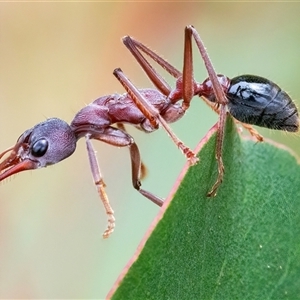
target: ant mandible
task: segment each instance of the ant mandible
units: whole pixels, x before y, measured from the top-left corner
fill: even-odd
[[[209,196],[215,196],[218,188],[222,182],[224,174],[224,167],[222,159],[222,149],[223,145],[225,124],[227,111],[232,115],[237,123],[239,123],[249,131],[251,135],[261,142],[263,138],[250,124],[277,130],[283,130],[296,133],[299,129],[299,117],[297,107],[287,93],[280,89],[280,87],[268,79],[259,76],[251,75],[243,75],[230,79],[227,77],[216,73],[199,34],[193,26],[187,26],[185,30],[183,72],[179,71],[165,60],[143,44],[129,36],[123,37],[123,42],[133,55],[157,89],[167,97],[171,103],[175,104],[182,99],[182,109],[184,112],[189,108],[191,100],[194,96],[200,96],[213,110],[219,114],[218,126],[216,144],[216,158],[218,165],[218,176],[215,183],[207,195]],[[201,83],[196,82],[193,75],[192,36],[195,41],[205,65],[209,77]],[[157,72],[145,58],[140,51],[147,55],[176,79],[175,89],[171,89],[167,83]]]
[[[42,168],[59,162],[73,154],[76,148],[76,143],[81,137],[85,137],[88,155],[93,179],[108,216],[108,225],[103,235],[105,239],[113,232],[115,225],[114,212],[109,202],[105,189],[105,184],[102,178],[91,139],[95,139],[119,147],[129,146],[132,169],[132,183],[134,188],[147,198],[161,207],[164,200],[141,188],[141,161],[139,149],[133,138],[126,131],[123,124],[128,123],[147,133],[154,132],[161,124],[173,141],[184,154],[191,165],[195,164],[198,160],[194,153],[180,141],[172,131],[168,124],[176,121],[183,116],[184,111],[179,104],[171,103],[168,98],[156,89],[137,89],[118,68],[114,73],[123,85],[125,81],[127,93],[121,95],[115,94],[100,97],[79,111],[75,116],[70,125],[61,119],[51,118],[44,121],[27,130],[20,136],[15,145],[0,154],[0,159],[10,152],[9,156],[0,163],[0,181],[22,171]],[[111,126],[116,123],[116,127]]]

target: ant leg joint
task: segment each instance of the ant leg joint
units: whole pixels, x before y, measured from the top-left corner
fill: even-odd
[[[181,150],[186,157],[188,161],[191,164],[189,165],[194,165],[198,163],[199,159],[191,149],[187,147],[180,141],[178,144],[179,149]]]
[[[184,112],[188,110],[190,106],[190,103],[188,102],[183,102],[182,107],[182,108]]]
[[[133,185],[135,189],[139,191],[140,190],[141,184],[140,180],[137,180]]]

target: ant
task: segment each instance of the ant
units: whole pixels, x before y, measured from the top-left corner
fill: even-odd
[[[105,239],[113,232],[115,225],[114,213],[109,203],[91,139],[95,139],[119,147],[129,146],[132,169],[132,184],[141,194],[159,206],[163,205],[163,200],[148,191],[141,189],[140,181],[142,166],[139,150],[134,140],[125,130],[124,123],[128,123],[147,133],[152,132],[161,125],[184,154],[191,165],[197,163],[198,159],[193,152],[178,139],[167,124],[180,119],[189,107],[192,97],[197,95],[203,98],[219,115],[216,149],[216,157],[218,164],[218,179],[207,196],[214,196],[223,179],[224,167],[222,160],[222,150],[225,122],[227,110],[238,121],[259,141],[263,140],[262,136],[248,124],[252,124],[280,130],[297,131],[299,127],[299,119],[296,107],[288,95],[272,82],[261,77],[249,75],[239,76],[231,80],[225,76],[216,74],[198,33],[192,26],[187,26],[185,30],[184,55],[184,65],[182,74],[175,68],[147,47],[128,36],[123,39],[125,45],[135,57],[157,89],[137,89],[124,74],[121,69],[115,69],[113,73],[128,92],[122,95],[115,94],[100,97],[79,111],[69,126],[65,121],[55,118],[51,118],[34,126],[23,133],[17,141],[16,145],[0,154],[0,159],[7,153],[11,151],[10,155],[0,164],[0,181],[12,175],[22,171],[44,167],[58,162],[68,157],[75,151],[76,143],[81,137],[85,137],[89,160],[94,181],[108,217],[108,225],[103,235]],[[192,46],[192,35],[195,40],[205,64],[209,77],[201,84],[197,83],[193,77]],[[143,56],[139,50],[143,52],[165,69],[176,79],[176,87],[173,91],[163,78],[157,73]],[[177,102],[183,100],[182,105]],[[116,123],[116,127],[111,126]]]
[[[280,87],[268,79],[254,75],[241,75],[230,79],[223,75],[217,74],[213,66],[199,34],[192,25],[185,27],[183,71],[182,73],[157,54],[143,44],[135,40],[129,36],[123,37],[123,42],[143,69],[156,88],[167,97],[170,102],[174,104],[178,103],[178,101],[183,100],[181,106],[184,112],[189,108],[191,100],[194,96],[199,96],[219,115],[216,145],[216,158],[218,166],[218,176],[215,183],[207,195],[208,197],[215,196],[218,188],[222,182],[224,174],[224,167],[222,159],[222,153],[226,116],[227,112],[233,117],[236,123],[241,123],[258,142],[263,142],[263,137],[250,125],[255,125],[272,129],[296,132],[299,130],[299,116],[297,108],[295,104],[286,92],[280,89]],[[192,37],[194,39],[205,65],[209,77],[201,83],[196,82],[193,75]],[[145,58],[141,52],[147,55],[176,79],[175,89],[171,89],[167,82],[162,78]]]

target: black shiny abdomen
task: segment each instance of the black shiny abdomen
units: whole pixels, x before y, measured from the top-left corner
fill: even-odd
[[[284,130],[294,132],[299,129],[299,118],[297,109],[291,98],[274,83],[269,80],[262,77],[250,75],[243,75],[231,79],[231,83],[226,95],[229,101],[228,108],[231,115],[238,120],[244,123],[280,130]]]

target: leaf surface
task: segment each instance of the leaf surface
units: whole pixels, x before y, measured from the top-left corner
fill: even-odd
[[[227,119],[223,154],[225,168],[225,178],[215,198],[205,197],[217,177],[217,165],[215,159],[215,150],[216,134],[212,133],[209,139],[201,143],[201,150],[198,154],[201,162],[196,166],[190,167],[186,173],[172,200],[171,194],[160,214],[129,264],[107,297],[114,299],[299,299],[300,295],[300,166],[295,157],[287,150],[269,143],[256,143],[251,140],[241,139],[232,120]]]

